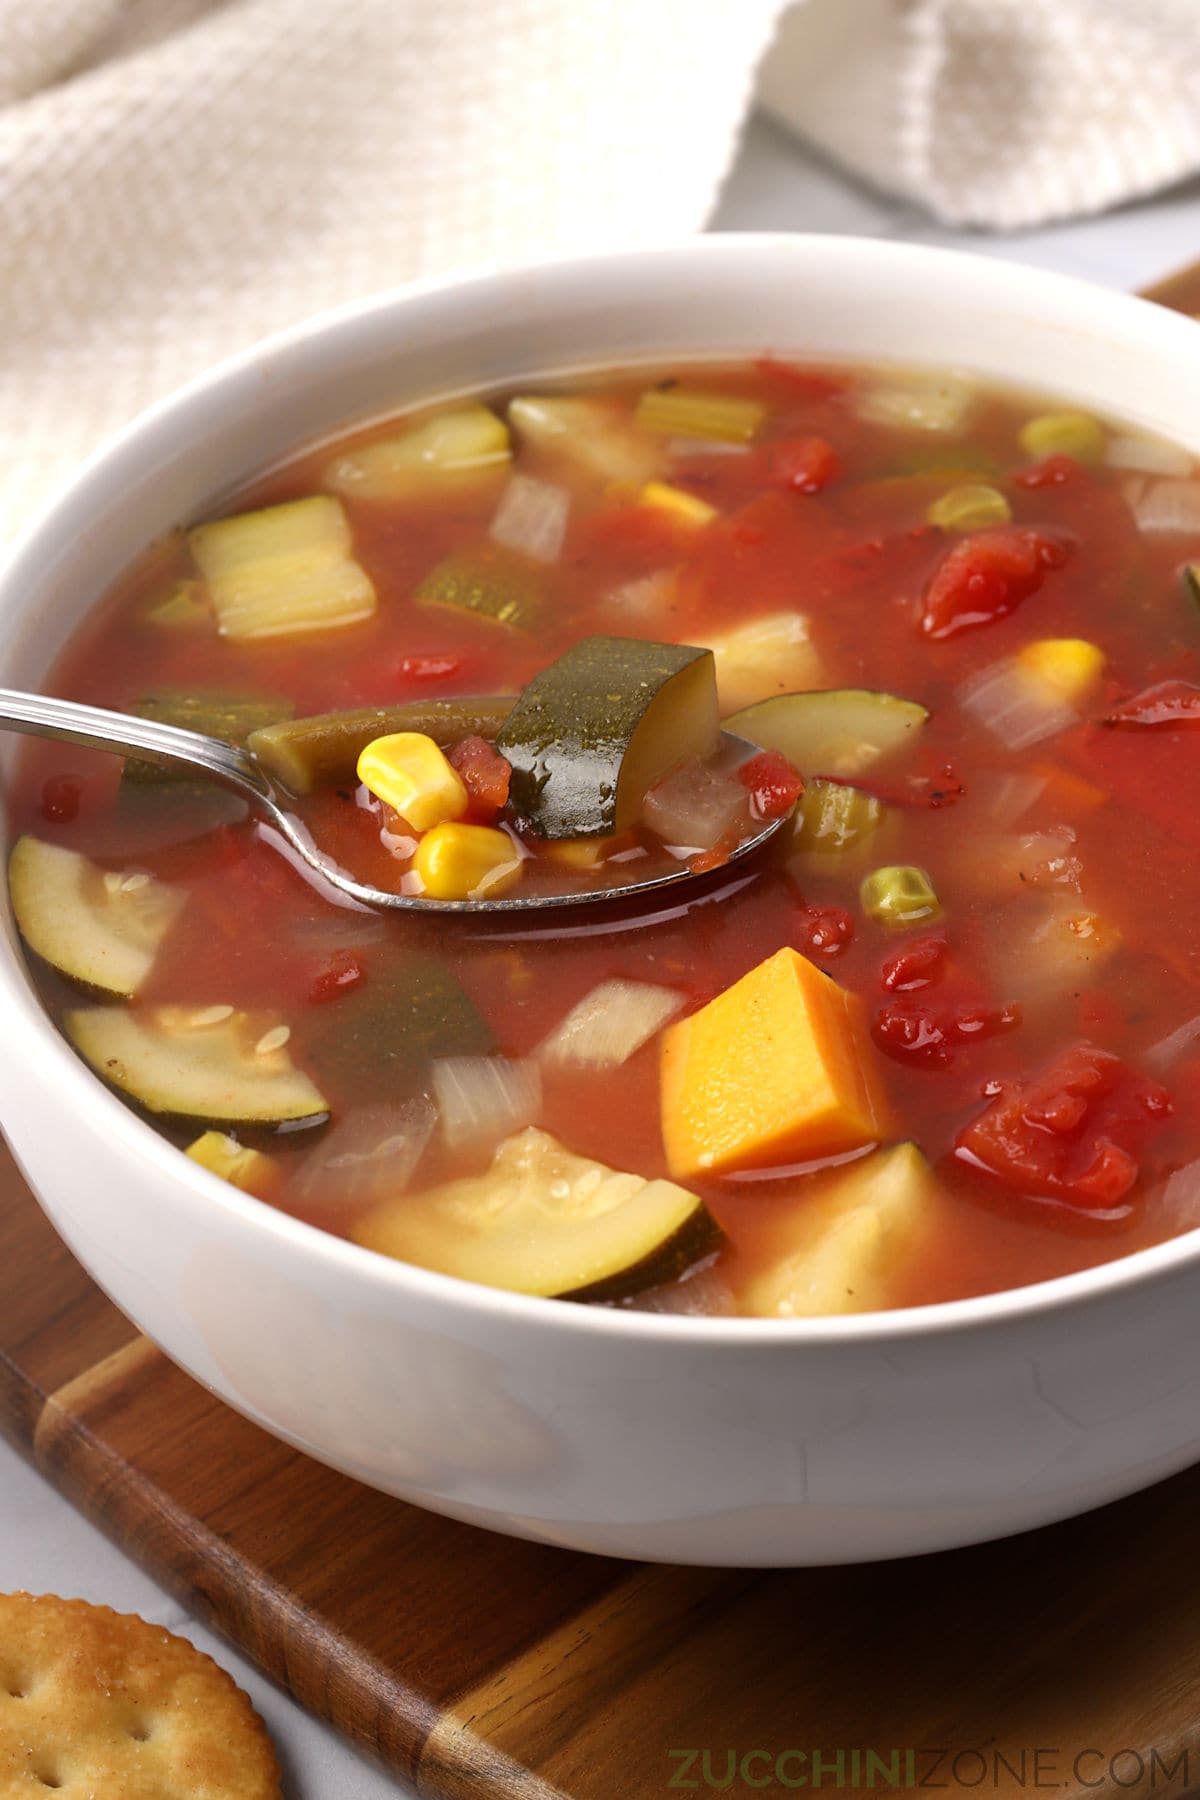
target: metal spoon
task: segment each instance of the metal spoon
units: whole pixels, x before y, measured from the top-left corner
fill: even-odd
[[[617,902],[700,877],[686,864],[641,880],[590,891],[471,900],[431,900],[420,895],[395,893],[360,882],[319,849],[304,825],[287,807],[287,796],[273,784],[255,757],[247,750],[190,730],[57,698],[0,688],[0,728],[66,741],[183,770],[237,792],[264,822],[264,836],[286,857],[339,896],[366,908],[489,914]],[[765,822],[730,853],[729,861],[740,860],[769,840],[785,821],[779,817]],[[754,750],[746,741],[724,733],[725,744]]]

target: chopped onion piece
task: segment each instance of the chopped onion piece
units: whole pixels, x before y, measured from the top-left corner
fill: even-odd
[[[725,835],[750,824],[748,789],[733,774],[716,770],[694,758],[679,764],[646,794],[642,810],[644,824],[670,847],[687,852],[712,849]]]
[[[432,1063],[433,1086],[444,1139],[452,1148],[492,1145],[537,1121],[541,1107],[541,1071],[534,1061],[516,1061],[494,1056],[441,1058]]]
[[[686,1316],[732,1316],[738,1311],[732,1289],[710,1259],[679,1280],[642,1291],[621,1302],[622,1309]]]
[[[663,569],[629,581],[610,591],[605,598],[605,605],[631,620],[651,622],[668,610],[675,591],[675,570]]]
[[[682,995],[673,990],[647,983],[614,979],[603,982],[583,998],[540,1046],[538,1056],[554,1064],[609,1068],[622,1065],[675,1015],[684,1003]]]
[[[490,526],[489,535],[496,542],[540,562],[552,563],[559,557],[565,537],[570,505],[570,496],[567,489],[518,472],[509,478]]]
[[[1200,1037],[1200,1015],[1189,1020],[1150,1047],[1143,1056],[1146,1063],[1160,1070],[1172,1066]]]
[[[960,691],[960,701],[965,710],[973,714],[982,726],[1008,749],[1023,749],[1057,734],[1078,722],[1078,713],[1054,699],[1042,685],[1031,681],[1027,672],[1010,659],[994,665],[972,677]]]
[[[1016,824],[1032,807],[1048,785],[1047,777],[1024,771],[1010,771],[973,782],[971,790],[980,816],[999,829],[1004,830]]]
[[[1200,1227],[1200,1158],[1171,1173],[1162,1192],[1162,1206],[1168,1217],[1172,1233],[1179,1233]]]
[[[436,1123],[436,1109],[428,1096],[420,1095],[398,1105],[371,1105],[356,1109],[332,1125],[301,1169],[294,1189],[299,1200],[348,1213],[371,1207],[405,1190],[426,1148]]]
[[[1136,521],[1142,533],[1155,535],[1159,534],[1200,535],[1200,480],[1161,479],[1150,483],[1143,494],[1133,504]]]
[[[1108,441],[1105,459],[1109,466],[1148,474],[1179,478],[1191,476],[1194,468],[1194,458],[1179,446],[1154,438],[1131,435],[1118,435]]]

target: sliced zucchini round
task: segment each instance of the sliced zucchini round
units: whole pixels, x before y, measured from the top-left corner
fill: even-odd
[[[356,1241],[392,1257],[489,1286],[533,1295],[597,1298],[614,1289],[630,1291],[666,1278],[679,1267],[681,1253],[689,1262],[713,1247],[718,1231],[699,1198],[672,1182],[620,1172],[570,1151],[550,1135],[531,1127],[503,1141],[486,1173],[463,1178],[426,1193],[396,1197],[363,1216],[352,1233]]]
[[[108,1082],[152,1113],[214,1124],[272,1125],[320,1118],[329,1111],[325,1099],[307,1075],[295,1067],[285,1047],[287,1032],[269,1017],[234,1012],[232,1008],[164,1006],[140,1012],[113,1005],[70,1012],[64,1019],[67,1035],[89,1064]]]
[[[9,864],[10,891],[17,925],[28,947],[68,978],[100,994],[133,998],[150,974],[159,946],[186,902],[186,894],[141,872],[105,872],[74,851],[25,835],[14,845]]]
[[[865,770],[881,758],[897,750],[930,717],[927,707],[885,692],[856,689],[804,691],[767,698],[724,718],[724,728],[765,749],[776,750],[786,756],[803,774],[847,779]]]

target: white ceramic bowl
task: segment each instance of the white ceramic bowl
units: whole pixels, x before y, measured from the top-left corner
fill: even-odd
[[[1200,1455],[1200,1233],[1111,1265],[999,1296],[886,1314],[788,1323],[627,1315],[494,1292],[388,1261],[270,1210],[190,1163],[114,1098],[56,1035],[31,989],[6,908],[0,962],[0,1118],[21,1163],[56,1226],[104,1289],[177,1362],[271,1431],[361,1480],[441,1512],[512,1533],[618,1555],[726,1564],[799,1564],[895,1556],[989,1538],[1076,1513],[1165,1476]],[[263,466],[364,416],[464,387],[647,355],[783,353],[955,365],[1113,412],[1200,450],[1200,329],[1149,305],[1019,266],[884,242],[742,235],[407,290],[309,323],[218,369],[152,411],[93,459],[22,545],[0,584],[0,683],[36,685],[65,634],[150,538],[207,508]]]

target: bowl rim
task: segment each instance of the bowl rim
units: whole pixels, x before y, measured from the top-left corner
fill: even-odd
[[[383,1256],[254,1198],[192,1161],[116,1095],[72,1048],[40,1004],[20,950],[0,944],[0,1006],[32,1079],[57,1094],[87,1127],[103,1136],[128,1137],[128,1148],[195,1208],[218,1209],[235,1228],[306,1262],[322,1264],[375,1300],[415,1301],[534,1331],[558,1329],[577,1336],[743,1351],[843,1345],[870,1347],[1006,1328],[1151,1286],[1200,1267],[1200,1227],[1070,1274],[966,1298],[887,1310],[789,1319],[684,1315],[582,1305],[485,1286]],[[37,582],[70,509],[84,502],[95,479],[112,465],[139,459],[145,440],[191,413],[260,378],[268,364],[316,341],[433,296],[493,291],[543,274],[580,275],[624,265],[632,271],[680,257],[683,262],[816,253],[895,266],[917,263],[949,277],[984,264],[1035,312],[1037,290],[1088,318],[1155,335],[1200,365],[1200,334],[1195,323],[1135,295],[1011,259],[896,240],[827,233],[750,232],[706,234],[652,246],[560,253],[520,265],[464,268],[369,294],[299,321],[212,365],[149,406],[100,444],[50,496],[0,564],[0,614],[24,584]]]

